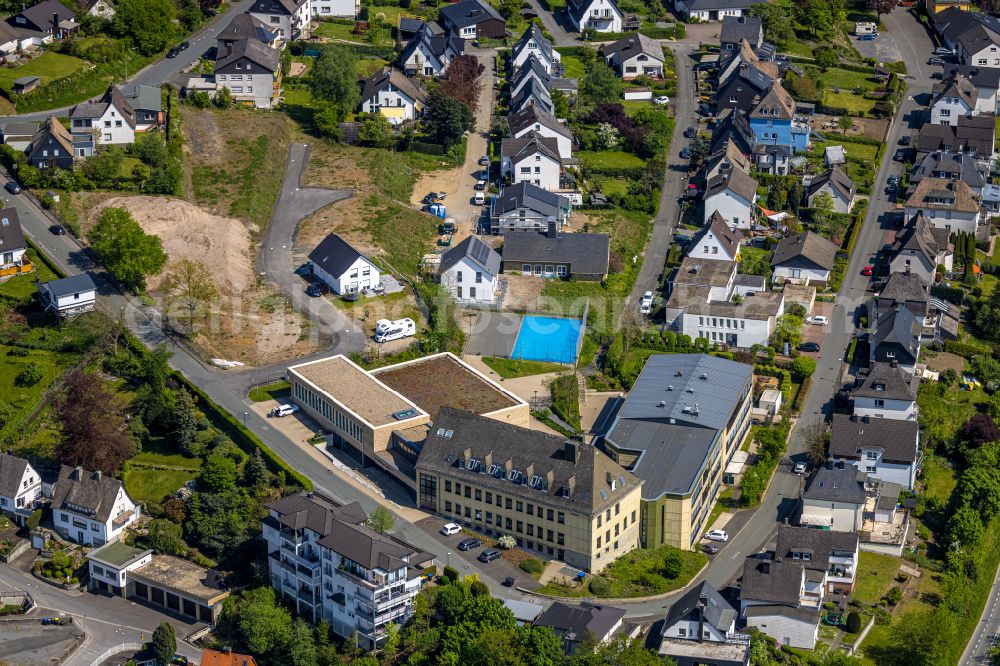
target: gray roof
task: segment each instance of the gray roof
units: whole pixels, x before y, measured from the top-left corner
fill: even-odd
[[[684,620],[698,621],[701,616],[699,608],[703,606],[704,610],[704,619],[712,626],[725,633],[736,619],[737,614],[736,609],[731,606],[710,583],[703,581],[698,585],[691,588],[679,599],[671,605],[663,626],[663,635],[679,621]]]
[[[818,625],[820,618],[820,608],[806,606],[798,607],[791,607],[787,605],[772,605],[764,604],[747,607],[744,612],[745,618],[765,617],[776,615]]]
[[[20,224],[17,209],[12,207],[0,209],[0,254],[7,251],[15,250],[27,248],[22,228]]]
[[[936,263],[938,256],[949,248],[949,231],[945,229],[940,229],[933,227],[931,221],[920,211],[911,219],[910,223],[895,243],[897,253],[903,250],[909,250],[919,252],[932,264]],[[879,298],[887,298],[881,294]]]
[[[407,44],[400,57],[400,62],[406,62],[421,43],[425,44],[430,53],[439,58],[450,49],[457,55],[464,53],[464,39],[447,34],[433,34],[429,28],[425,28],[415,35]]]
[[[21,483],[25,472],[29,464],[27,460],[5,453],[0,453],[0,496],[15,498],[22,488]]]
[[[88,272],[87,272],[43,283],[54,297],[66,296],[91,290],[96,291],[96,285]]]
[[[785,237],[779,243],[772,258],[771,265],[778,266],[802,258],[820,268],[827,270],[832,270],[835,257],[838,247],[830,241],[811,231],[807,231],[803,233]]]
[[[613,505],[635,490],[642,482],[592,445],[569,441],[565,438],[444,406],[439,411],[420,451],[417,467],[469,479],[475,484],[504,493],[555,504],[562,503],[569,509],[591,515]]]
[[[95,102],[86,102],[75,105],[70,111],[69,116],[71,119],[84,118],[100,118],[106,110],[108,105],[107,103],[94,101]]]
[[[682,261],[673,278],[673,286],[686,285],[721,287],[726,287],[737,265],[735,261],[713,259],[700,257],[687,256]]]
[[[359,258],[363,258],[371,263],[369,259],[336,234],[328,234],[307,257],[314,264],[319,266],[330,275],[337,277],[341,275]]]
[[[543,36],[542,32],[537,23],[532,22],[512,48],[512,58],[515,58],[527,47],[528,43],[533,41],[537,46],[537,48],[550,62],[554,60],[552,52],[552,44]]]
[[[524,110],[527,106],[532,105],[541,107],[546,113],[550,113],[555,109],[551,99],[551,93],[542,82],[535,78],[530,78],[521,88],[511,100],[509,109],[515,112]]]
[[[503,22],[504,20],[496,10],[489,4],[480,0],[461,0],[453,4],[445,4],[439,8],[439,17],[458,28],[476,25],[486,20],[497,20]]]
[[[764,276],[760,275],[737,274],[734,279],[733,284],[734,286],[754,288],[760,291],[764,290],[766,285],[766,280]]]
[[[142,110],[158,111],[162,110],[162,96],[161,89],[158,87],[133,84],[124,84],[120,86],[121,95],[133,109]]]
[[[903,489],[902,485],[883,481],[879,483],[879,490],[876,503],[876,508],[882,510],[894,510],[899,501],[899,497]]]
[[[539,59],[532,53],[528,57],[514,72],[510,79],[510,90],[516,90],[524,78],[531,76],[537,78],[544,87],[549,88],[551,83],[551,76],[546,70]]]
[[[728,189],[745,199],[752,202],[756,194],[758,182],[739,168],[734,168],[716,176],[706,186],[705,199]]]
[[[501,155],[516,161],[538,152],[551,158],[561,163],[556,138],[545,137],[534,131],[530,131],[526,134],[517,138],[504,138],[501,143]]]
[[[830,567],[830,557],[854,553],[858,547],[858,535],[852,532],[843,532],[785,525],[779,525],[775,553],[775,557],[786,561],[793,558],[793,553],[809,553],[809,560],[802,560],[806,569],[826,572]],[[844,466],[853,468],[852,464]]]
[[[316,493],[310,498],[307,493],[285,496],[268,504],[267,508],[279,514],[275,520],[278,524],[293,529],[308,529],[320,535],[328,533],[331,524],[335,519],[358,525],[366,520],[367,514],[358,502],[342,505]]]
[[[959,116],[957,126],[945,125],[937,125],[927,122],[917,132],[916,147],[918,151],[948,150],[954,152],[973,152],[977,154],[987,156],[992,153],[995,140],[993,121],[993,116],[981,115],[968,117]]]
[[[664,60],[663,48],[659,42],[637,32],[624,38],[603,47],[604,57],[618,56],[620,63],[640,54],[645,54],[661,61]]]
[[[668,354],[650,356],[622,406],[607,439],[619,448],[643,452],[632,472],[645,480],[643,497],[655,498],[665,494],[683,494],[689,492],[699,477],[718,432],[727,426],[750,387],[753,367],[736,362],[702,354]]]
[[[851,397],[866,397],[908,401],[916,401],[918,380],[915,375],[908,373],[897,365],[881,362],[875,362],[865,373],[858,376]]]
[[[409,18],[400,16],[398,28],[402,32],[416,33],[424,26],[424,20],[417,18]]]
[[[626,609],[584,602],[574,605],[556,601],[534,621],[534,626],[548,627],[565,640],[571,642],[583,642],[589,634],[599,640],[603,640],[617,623],[625,617]]]
[[[959,178],[975,190],[980,191],[986,184],[985,172],[989,169],[988,161],[965,153],[956,153],[940,151],[928,152],[914,168],[910,182],[915,183],[925,177],[952,178]]]
[[[751,600],[768,602],[795,607],[799,605],[804,568],[800,562],[790,562],[770,561],[748,557],[744,562],[742,576],[740,597],[741,601]]]
[[[966,77],[978,88],[1000,88],[1000,69],[971,65],[946,65],[945,75],[958,74]]]
[[[803,499],[825,502],[837,502],[864,505],[865,499],[864,480],[868,474],[859,471],[854,465],[829,461],[818,469],[801,494]]]
[[[545,216],[554,217],[558,216],[561,208],[570,206],[567,198],[560,195],[553,193],[526,181],[522,181],[506,187],[494,198],[493,212],[496,216],[523,208],[530,210]]]
[[[570,264],[570,272],[574,274],[605,275],[608,271],[610,243],[608,234],[592,233],[560,233],[554,238],[545,233],[527,231],[507,234],[504,239],[502,257],[504,261],[515,261]]]
[[[32,6],[22,10],[19,14],[23,16],[36,26],[43,27],[48,27],[52,25],[53,17],[53,13],[58,15],[57,22],[74,18],[75,12],[69,9],[57,0],[44,0]],[[13,21],[13,17],[8,20]]]
[[[428,96],[427,92],[416,82],[406,77],[403,73],[389,67],[384,67],[363,81],[363,90],[361,96],[361,102],[363,103],[387,88],[393,87],[407,96],[412,100],[416,102],[426,103]]]
[[[30,76],[19,77],[12,82],[17,86],[23,87],[35,82],[41,81],[39,76],[29,75]]]
[[[945,97],[962,99],[970,109],[975,109],[978,92],[974,84],[966,77],[957,73],[953,73],[939,83],[935,84],[932,89],[933,96],[930,102],[930,106],[934,106],[939,100]]]
[[[884,344],[893,345],[898,345],[912,360],[916,359],[919,346],[918,338],[920,327],[911,311],[900,304],[886,311],[878,314],[871,343],[876,348]]]
[[[840,167],[835,165],[830,169],[816,178],[813,178],[808,187],[808,195],[811,196],[819,191],[822,187],[828,183],[836,190],[840,192],[846,199],[850,200],[854,198],[856,191],[856,186],[854,182]]]
[[[103,522],[109,519],[119,492],[124,490],[121,481],[100,472],[92,472],[63,465],[60,469],[59,477],[53,489],[52,508],[92,515],[98,520]]]
[[[753,5],[765,1],[763,0],[692,0],[686,4],[690,11],[706,11],[730,9],[745,9]]]
[[[228,42],[241,40],[247,38],[253,38],[268,45],[275,40],[275,34],[271,32],[263,22],[249,13],[244,13],[236,16],[215,38],[219,41]]]
[[[702,232],[696,239],[699,240],[710,233],[720,244],[730,257],[734,257],[738,250],[743,237],[741,232],[737,229],[731,228],[718,210],[715,210],[710,219],[710,224],[703,227]],[[693,242],[692,247],[697,244]]]
[[[274,72],[280,68],[280,51],[252,38],[248,37],[231,44],[228,51],[220,52],[217,56],[215,67],[216,71],[222,70],[231,64],[243,59],[248,60],[262,67],[267,71]]]
[[[462,241],[442,255],[439,274],[442,274],[460,262],[463,258],[467,257],[491,276],[499,275],[501,264],[501,259],[499,254],[477,237],[470,235]]]
[[[32,136],[39,128],[39,123],[35,122],[10,122],[3,125],[2,132],[5,137],[14,136]]]
[[[830,454],[833,458],[859,459],[861,447],[883,449],[882,460],[890,463],[913,464],[917,456],[918,425],[917,421],[880,418],[874,418],[833,414]]]
[[[526,128],[537,124],[549,128],[566,137],[572,139],[573,136],[571,131],[553,115],[534,105],[530,105],[520,111],[512,114],[508,118],[508,124],[511,134],[515,134]]]
[[[893,303],[920,302],[926,302],[929,297],[928,286],[920,276],[915,273],[892,272],[878,295],[879,301],[886,300]]]
[[[788,120],[794,118],[795,108],[795,103],[792,97],[782,86],[779,81],[774,81],[769,90],[751,112],[750,117],[769,120],[777,118]]]
[[[762,23],[761,19],[757,17],[739,16],[723,16],[720,37],[720,42],[725,43],[738,43],[745,39],[751,44],[755,46],[759,44],[761,39]]]

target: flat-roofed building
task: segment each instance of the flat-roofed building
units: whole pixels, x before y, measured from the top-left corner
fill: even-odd
[[[749,430],[752,404],[752,368],[747,365],[703,354],[651,355],[605,436],[603,446],[611,458],[642,480],[641,545],[650,549],[666,544],[690,550],[701,537],[723,481],[725,470]]]
[[[593,446],[449,408],[441,408],[423,445],[417,462],[418,506],[497,538],[506,535],[514,537],[521,548],[589,571],[599,571],[613,560],[640,545],[638,523],[642,482]]]

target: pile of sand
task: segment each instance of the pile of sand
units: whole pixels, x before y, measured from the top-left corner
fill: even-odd
[[[213,215],[187,202],[177,199],[143,196],[113,198],[103,202],[91,213],[96,218],[105,207],[125,207],[146,232],[160,237],[168,257],[167,267],[184,258],[204,263],[212,272],[217,288],[224,294],[239,294],[253,283],[253,269],[250,249],[251,235],[240,220]],[[149,288],[155,290],[162,278],[162,274],[149,280]]]

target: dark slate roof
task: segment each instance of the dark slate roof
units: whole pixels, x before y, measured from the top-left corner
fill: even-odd
[[[39,123],[35,122],[9,122],[2,126],[2,132],[5,137],[18,136],[31,136],[39,129]]]
[[[804,569],[801,563],[771,561],[747,557],[744,563],[742,575],[740,601],[763,601],[795,607],[799,605]]]
[[[899,367],[889,363],[878,362],[873,364],[864,374],[859,374],[856,380],[856,384],[852,392],[852,397],[866,397],[908,401],[916,401],[918,380],[915,375],[909,373]]]
[[[5,453],[0,453],[0,496],[13,498],[22,490],[21,483],[28,465],[28,461],[18,457]]]
[[[775,81],[770,87],[767,93],[753,109],[750,114],[751,119],[774,119],[790,120],[794,117],[795,109],[795,102],[787,91],[783,88],[779,82]]]
[[[947,249],[949,244],[949,230],[935,228],[923,213],[919,212],[913,218],[895,244],[897,253],[903,250],[909,250],[921,253],[931,264],[935,264],[939,254]]]
[[[216,72],[241,59],[246,59],[262,67],[269,72],[276,72],[280,66],[280,51],[257,40],[248,37],[232,44],[226,52],[218,54],[215,66]]]
[[[811,607],[807,606],[799,607],[790,607],[786,605],[765,605],[748,606],[744,612],[745,617],[750,618],[777,615],[797,620],[814,624],[818,624],[820,617],[820,611],[818,607]]]
[[[934,85],[932,89],[933,97],[929,106],[933,106],[943,97],[961,98],[970,109],[974,109],[976,105],[976,101],[978,94],[975,85],[967,78],[961,74],[953,73],[941,82]]]
[[[549,627],[558,635],[570,642],[583,642],[589,634],[599,639],[603,639],[620,620],[624,619],[625,609],[603,605],[597,605],[586,602],[574,605],[556,601],[534,621],[534,626]]]
[[[532,78],[525,83],[518,92],[511,100],[510,105],[510,109],[515,112],[524,110],[527,106],[532,105],[541,107],[546,113],[550,113],[555,109],[551,99],[551,93],[539,79]]]
[[[775,553],[776,558],[786,561],[793,559],[792,552],[809,553],[810,559],[802,561],[806,569],[826,572],[830,566],[830,557],[839,554],[854,553],[858,546],[858,535],[852,532],[843,532],[785,525],[779,525]],[[853,464],[844,467],[854,468]]]
[[[854,182],[840,167],[835,165],[823,174],[813,179],[810,183],[808,190],[809,197],[817,192],[828,183],[836,190],[849,200],[853,198],[856,192],[856,186]]]
[[[1000,69],[971,65],[946,65],[944,72],[946,76],[957,74],[968,78],[975,87],[980,88],[1000,88]]]
[[[605,57],[618,56],[620,63],[640,54],[645,54],[661,61],[664,60],[663,49],[660,42],[637,32],[620,40],[604,46],[603,50]]]
[[[331,275],[337,277],[343,274],[359,257],[371,262],[368,258],[336,234],[329,234],[308,256],[309,260]]]
[[[400,32],[415,33],[419,31],[424,26],[424,20],[417,18],[400,17],[398,28]]]
[[[919,346],[918,337],[920,326],[909,309],[900,304],[886,311],[879,313],[871,343],[876,348],[885,344],[898,344],[906,353],[911,361],[916,359]]]
[[[248,13],[238,14],[217,36],[216,39],[224,42],[237,41],[247,38],[252,38],[268,45],[275,40],[275,34],[268,30],[266,25],[260,20]]]
[[[526,134],[517,138],[504,138],[501,143],[501,155],[516,161],[533,153],[538,152],[549,157],[557,162],[561,162],[558,149],[558,145],[555,138],[545,137],[531,130]]]
[[[980,191],[986,184],[984,173],[988,168],[988,163],[981,159],[965,153],[956,153],[940,151],[929,152],[915,167],[911,177],[911,183],[916,183],[924,177],[933,177],[954,179],[959,178],[975,190]]]
[[[593,0],[568,0],[567,7],[567,12],[578,24],[592,5]],[[613,14],[624,16],[615,0],[607,0],[608,4],[612,6]]]
[[[664,634],[679,621],[684,620],[698,621],[701,617],[699,607],[704,606],[704,619],[711,625],[725,634],[736,618],[737,614],[736,609],[726,601],[712,585],[705,581],[690,589],[679,599],[671,605],[662,628]]]
[[[20,224],[17,209],[12,207],[0,209],[0,254],[7,251],[25,249],[26,245],[22,228]]]
[[[756,194],[758,184],[756,180],[740,169],[735,168],[715,176],[706,186],[705,199],[728,189],[745,199],[752,202]]]
[[[757,45],[761,37],[762,23],[761,18],[744,16],[739,17],[733,16],[725,16],[722,21],[720,36],[720,42],[725,43],[738,43],[745,39],[752,45]]]
[[[41,2],[21,11],[20,14],[26,18],[32,23],[38,26],[51,26],[53,19],[53,14],[58,14],[58,22],[74,18],[75,12],[69,9],[57,0],[43,0]]]
[[[80,508],[92,513],[98,520],[103,522],[109,519],[119,492],[123,489],[121,481],[100,472],[92,472],[63,465],[60,469],[58,480],[53,488],[52,509],[61,509],[78,513]]]
[[[772,258],[771,265],[778,266],[797,258],[802,257],[820,268],[827,270],[832,270],[836,253],[838,248],[832,242],[813,232],[807,231],[803,233],[785,237],[779,243]]]
[[[439,10],[440,18],[459,28],[477,25],[481,22],[492,19],[503,22],[503,18],[491,5],[481,0],[461,0],[453,4],[444,4]]]
[[[933,19],[940,33],[953,43],[960,43],[968,54],[975,54],[984,48],[992,44],[1000,44],[1000,19],[985,13],[962,11],[954,6],[936,14]]]
[[[417,83],[413,81],[397,70],[388,67],[384,67],[370,77],[364,80],[361,98],[362,102],[369,100],[378,93],[390,87],[394,87],[414,101],[426,103],[428,95],[426,91]]]
[[[524,79],[530,76],[535,78],[546,88],[550,88],[552,77],[546,70],[539,59],[532,53],[512,75],[510,81],[510,90],[516,90],[520,85]]]
[[[886,300],[893,303],[926,302],[929,297],[928,286],[920,276],[914,273],[892,272],[878,295],[879,301]]]
[[[493,207],[493,212],[498,215],[523,208],[531,210],[546,216],[558,216],[560,209],[560,200],[565,198],[526,181],[522,181],[504,188],[494,200]],[[568,201],[562,203],[567,206]]]
[[[44,283],[54,297],[66,296],[87,291],[96,291],[96,286],[89,273],[82,273],[80,274],[54,280]]]
[[[433,34],[430,28],[426,28],[415,35],[407,44],[400,57],[400,62],[405,62],[416,48],[422,43],[426,44],[430,53],[439,58],[450,49],[457,54],[462,54],[464,51],[464,39],[447,34]]]
[[[291,529],[309,529],[320,535],[327,534],[333,521],[338,520],[354,524],[360,524],[366,520],[367,515],[359,503],[355,502],[345,505],[341,505],[321,495],[314,494],[312,498],[305,494],[300,493],[284,497],[268,504],[267,508],[279,514],[276,521],[280,524]]]
[[[418,469],[446,470],[449,475],[474,479],[474,484],[531,499],[545,499],[548,503],[563,502],[570,509],[593,514],[613,505],[638,487],[642,482],[592,445],[568,441],[564,438],[448,407],[441,407],[423,445],[416,465]],[[531,485],[532,477],[537,477],[537,485]]]
[[[710,233],[719,242],[730,257],[735,257],[743,238],[742,234],[738,229],[730,228],[725,219],[717,209],[713,213],[710,219],[710,224],[703,227],[696,240],[699,240]],[[693,243],[692,246],[696,245],[698,243]]]
[[[819,468],[806,487],[802,494],[802,499],[826,502],[837,502],[861,505],[865,504],[865,497],[864,480],[868,474],[858,471],[857,467],[851,464],[835,463],[829,460],[825,465]]]
[[[50,116],[33,136],[30,143],[34,147],[49,136],[63,148],[69,156],[73,156],[73,141],[69,132],[58,120],[55,116]]]
[[[975,150],[979,154],[987,156],[992,153],[995,141],[994,117],[987,115],[966,117],[959,117],[955,132],[956,141],[967,151]]]
[[[608,271],[610,242],[608,234],[594,233],[575,233],[559,234],[554,238],[545,233],[537,233],[529,231],[505,235],[502,252],[504,261],[522,261],[526,263],[567,263],[571,265],[571,272],[577,274],[606,275]]]
[[[520,132],[524,129],[536,125],[540,125],[550,129],[568,138],[572,139],[573,136],[571,131],[553,115],[534,105],[530,105],[519,112],[512,114],[508,117],[508,125],[512,135]]]
[[[918,426],[917,421],[853,416],[842,414],[833,414],[830,456],[837,458],[859,459],[861,447],[883,449],[883,460],[890,463],[913,464],[917,455]]]
[[[690,11],[706,11],[730,9],[746,9],[753,5],[765,1],[763,0],[692,0],[686,4]]]
[[[552,45],[543,35],[537,23],[532,22],[514,45],[512,51],[512,57],[516,58],[526,47],[528,43],[533,41],[537,46],[538,49],[551,63],[554,59]]]
[[[467,257],[482,268],[485,272],[492,276],[499,275],[501,264],[500,255],[478,238],[470,235],[462,241],[442,255],[439,273],[443,273],[460,262],[463,258]]]

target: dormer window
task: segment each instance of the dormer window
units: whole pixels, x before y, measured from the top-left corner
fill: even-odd
[[[885,384],[881,382],[879,382],[874,385],[874,389],[877,391],[884,391],[885,389]]]

